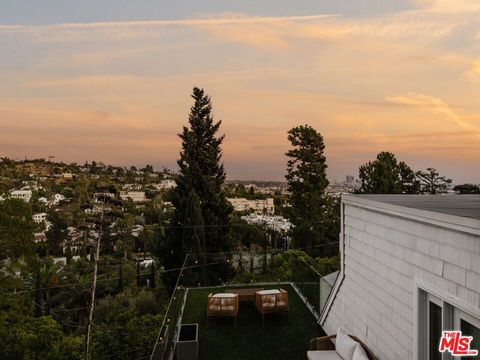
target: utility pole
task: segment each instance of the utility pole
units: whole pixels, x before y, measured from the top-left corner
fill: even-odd
[[[100,233],[98,238],[95,258],[94,267],[94,275],[92,287],[91,298],[91,304],[89,316],[86,329],[85,342],[85,360],[89,360],[90,358],[89,350],[90,346],[91,326],[93,318],[93,314],[95,303],[95,295],[97,278],[98,266],[98,262],[100,254],[100,246],[103,230],[103,210],[101,216],[100,229]]]

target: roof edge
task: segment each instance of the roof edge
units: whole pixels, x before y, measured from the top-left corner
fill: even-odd
[[[374,211],[385,213],[395,216],[420,222],[457,231],[480,236],[480,220],[461,216],[410,207],[382,202],[367,198],[350,194],[343,194],[341,199],[343,203],[368,209]]]

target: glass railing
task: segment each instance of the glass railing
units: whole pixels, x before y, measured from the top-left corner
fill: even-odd
[[[312,308],[317,318],[319,318],[327,302],[329,296],[333,287],[334,280],[327,279],[321,274],[311,265],[306,262],[302,257],[296,257],[295,264],[292,274],[292,282],[304,298],[304,299]]]
[[[163,321],[160,327],[159,332],[150,359],[155,360],[173,359],[178,329],[181,323],[182,315],[186,300],[187,290],[182,284],[182,280],[184,276],[187,259],[185,259],[183,266],[178,269],[172,269],[170,276],[174,279],[175,283],[169,302],[164,314]]]

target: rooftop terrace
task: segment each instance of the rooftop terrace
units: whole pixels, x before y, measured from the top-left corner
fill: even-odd
[[[304,359],[311,339],[325,335],[317,322],[333,286],[307,262],[293,252],[276,259],[276,255],[267,256],[265,252],[260,258],[256,272],[249,274],[258,274],[256,281],[240,282],[244,277],[236,277],[229,283],[218,286],[204,286],[197,282],[200,264],[197,259],[186,261],[180,272],[152,354],[151,360],[196,359],[191,357],[182,358],[179,354],[180,335],[187,324],[198,324],[197,338],[198,342],[198,360],[216,359],[220,360],[281,359]],[[264,314],[264,318],[255,305],[260,303],[258,296],[253,289],[260,290],[284,289],[287,293],[288,312],[277,312]],[[235,299],[236,316],[215,316],[207,318],[207,311],[213,303],[209,298],[209,294],[218,294],[224,298],[229,297]],[[229,262],[233,269],[242,272],[236,261],[245,261],[245,255],[239,258],[234,255],[220,260],[216,258],[205,270],[221,265],[224,261]],[[239,298],[237,307],[235,295],[227,295],[240,289],[250,294]],[[279,264],[286,266],[289,270],[277,272]],[[280,295],[274,296],[276,311],[279,303]],[[256,263],[257,253],[246,262]],[[257,281],[263,275],[267,275],[264,281]],[[265,271],[270,268],[271,272]]]
[[[305,304],[297,294],[291,285],[283,284],[279,286],[288,291],[289,298],[290,314],[282,313],[269,314],[265,316],[264,324],[262,324],[262,318],[257,310],[253,301],[241,301],[235,327],[233,318],[215,318],[210,320],[207,327],[206,322],[206,309],[207,297],[209,293],[225,292],[225,288],[211,288],[189,289],[182,321],[182,324],[199,323],[199,360],[214,359],[244,360],[257,359],[304,359],[310,339],[325,335],[320,327],[316,324],[316,320]],[[271,288],[278,288],[278,285],[261,286],[266,289]]]

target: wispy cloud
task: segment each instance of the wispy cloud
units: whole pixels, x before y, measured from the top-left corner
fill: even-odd
[[[472,63],[471,64],[470,68],[467,70],[466,75],[468,79],[476,82],[480,82],[480,60]]]
[[[165,29],[175,27],[194,27],[201,28],[235,26],[270,26],[282,23],[299,22],[309,22],[322,20],[337,16],[327,14],[300,16],[289,16],[267,17],[228,13],[205,18],[166,20],[128,21],[95,22],[89,23],[70,23],[39,25],[0,25],[0,35],[21,35],[30,37],[43,42],[73,42],[102,39],[113,40],[125,40],[135,38],[149,38],[165,35]],[[96,37],[92,37],[91,34],[96,34]]]
[[[452,13],[453,12],[465,12],[480,11],[480,2],[477,0],[416,0],[416,3],[430,10],[437,11]]]
[[[434,39],[448,35],[458,26],[458,22],[449,16],[431,14],[426,12],[417,11],[387,15],[379,18],[355,19],[345,17],[341,15],[317,14],[319,15],[265,17],[246,14],[222,14],[206,18],[170,20],[106,22],[84,23],[69,23],[33,26],[29,25],[0,25],[0,36],[11,36],[20,35],[45,43],[66,42],[97,41],[102,40],[112,41],[117,40],[123,41],[137,38],[143,39],[170,36],[170,28],[192,27],[204,30],[221,38],[256,46],[270,45],[274,47],[286,47],[289,41],[293,42],[299,38],[305,38],[331,40],[352,37],[376,37],[406,38],[410,37]]]
[[[480,135],[480,129],[470,123],[465,121],[462,117],[454,111],[442,100],[432,96],[416,93],[412,92],[402,96],[397,96],[387,97],[386,100],[393,103],[403,105],[427,109],[443,114],[456,123],[460,127],[465,130],[468,130],[476,132]]]
[[[193,85],[203,86],[213,99],[216,118],[223,119],[222,130],[227,136],[224,145],[224,159],[231,176],[268,176],[263,173],[268,164],[269,175],[282,179],[285,162],[283,155],[288,147],[286,131],[301,123],[309,123],[321,132],[326,140],[330,174],[337,179],[355,171],[359,165],[383,150],[398,151],[399,158],[412,160],[412,167],[417,166],[420,158],[429,165],[448,164],[453,169],[459,159],[479,162],[478,141],[480,122],[477,81],[480,77],[480,50],[474,46],[480,26],[480,15],[475,11],[447,11],[453,2],[422,2],[416,10],[367,16],[324,15],[267,17],[244,14],[223,14],[176,20],[104,22],[79,24],[23,25],[0,25],[0,83],[0,153],[16,156],[48,152],[64,155],[66,161],[97,157],[112,163],[149,162],[173,164],[178,154],[178,131],[186,121],[191,101],[189,94]]]

